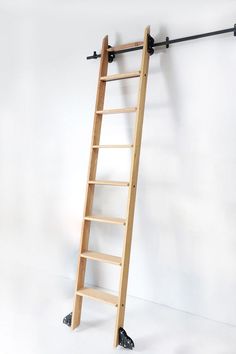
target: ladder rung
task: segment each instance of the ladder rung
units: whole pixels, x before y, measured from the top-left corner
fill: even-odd
[[[141,72],[139,71],[135,71],[133,72],[118,74],[110,75],[101,77],[100,80],[103,81],[113,81],[120,80],[124,79],[133,78],[139,77]]]
[[[110,52],[122,50],[126,49],[133,48],[141,46],[143,46],[143,42],[141,41],[137,41],[135,42],[134,42],[118,45],[107,49],[108,52]]]
[[[90,221],[94,221],[106,223],[116,224],[120,224],[124,225],[126,224],[126,220],[122,218],[109,217],[93,215],[94,216],[85,216],[85,218],[83,219]]]
[[[131,148],[134,146],[132,145],[93,145],[93,148]]]
[[[115,109],[111,109],[96,111],[97,114],[112,114],[127,113],[136,112],[137,110],[137,108],[135,107],[130,107],[126,108]]]
[[[95,181],[91,181],[87,182],[90,184],[103,185],[120,186],[129,186],[129,182],[113,181],[109,181],[97,180],[93,180]]]
[[[81,257],[88,259],[99,261],[116,265],[121,265],[122,263],[122,258],[117,256],[109,255],[92,251],[86,251],[81,254]]]
[[[118,305],[118,296],[113,295],[97,289],[91,288],[83,288],[77,291],[77,295],[88,297],[97,300],[99,300],[103,302],[108,303],[117,307]]]

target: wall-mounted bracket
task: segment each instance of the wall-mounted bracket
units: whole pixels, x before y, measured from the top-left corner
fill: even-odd
[[[166,37],[166,48],[168,49],[170,44],[169,41],[169,37]]]
[[[91,56],[95,59],[99,58],[98,57],[98,55],[95,50],[93,53],[93,56]]]

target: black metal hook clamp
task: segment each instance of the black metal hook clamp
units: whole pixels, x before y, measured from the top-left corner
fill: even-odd
[[[236,24],[234,24],[234,36],[236,36]]]
[[[147,50],[150,55],[152,55],[154,52],[153,45],[154,47],[154,39],[150,34],[146,35],[148,36],[148,50]]]
[[[115,53],[114,52],[110,52],[109,50],[108,55],[108,62],[111,63],[112,63],[115,58]],[[108,48],[112,48],[113,47],[109,45]]]

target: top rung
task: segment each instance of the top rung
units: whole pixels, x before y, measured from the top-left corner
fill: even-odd
[[[139,41],[136,42],[128,43],[122,45],[118,45],[113,47],[108,48],[107,50],[108,52],[112,52],[116,51],[114,52],[121,50],[125,50],[127,49],[139,47],[143,46],[143,42]]]

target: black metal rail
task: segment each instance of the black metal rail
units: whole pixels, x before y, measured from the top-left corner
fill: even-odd
[[[234,33],[234,36],[236,36],[236,25],[235,23],[234,27],[221,30],[204,33],[175,39],[169,39],[169,37],[166,37],[166,40],[161,42],[152,43],[151,48],[165,46],[167,49],[172,44],[183,42],[191,40],[199,39],[201,38],[213,36],[227,33],[232,32]],[[110,52],[114,55],[121,54],[129,52],[141,50],[144,46],[139,46],[131,48]],[[93,55],[87,57],[88,61],[90,59],[96,59],[101,57],[101,54],[97,54],[95,50],[93,54]]]

